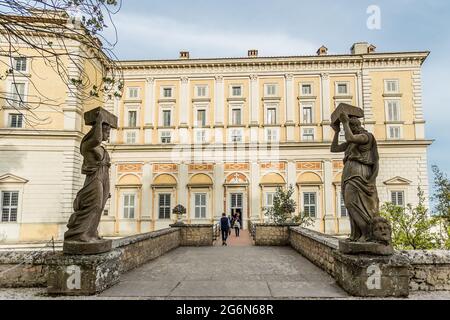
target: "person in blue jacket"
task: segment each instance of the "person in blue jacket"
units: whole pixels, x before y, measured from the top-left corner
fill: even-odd
[[[230,219],[225,215],[227,214],[223,213],[221,219],[220,217],[219,223],[221,231],[222,237],[222,244],[223,246],[227,246],[227,240],[229,232],[231,228],[231,226]]]

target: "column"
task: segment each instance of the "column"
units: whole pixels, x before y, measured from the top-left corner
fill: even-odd
[[[251,75],[250,78],[250,126],[250,142],[258,142],[259,119],[259,106],[260,102],[259,95],[259,90],[258,79],[257,75]]]
[[[331,141],[331,126],[330,128],[331,120],[331,104],[330,106],[331,98],[329,73],[321,73],[321,89],[322,97],[321,95],[322,113],[322,121],[323,137],[323,141],[326,142]]]
[[[295,99],[294,95],[294,91],[293,74],[285,74],[285,86],[286,90],[285,97],[286,111],[285,109],[286,118],[286,122],[285,124],[287,132],[286,131],[287,142],[294,142],[295,120],[294,122],[295,114],[295,107],[294,103]]]
[[[145,143],[150,145],[152,142],[152,131],[154,128],[155,96],[155,82],[153,77],[146,78],[145,93],[145,98],[146,104],[144,108],[144,113],[145,117],[144,121],[145,123],[144,127]]]
[[[412,80],[413,84],[413,101],[414,115],[415,137],[416,140],[425,139],[425,122],[423,113],[422,100],[422,86],[421,71],[422,70],[418,69],[413,72]]]
[[[363,107],[363,95],[362,78],[362,71],[358,71],[357,74],[357,91],[356,89],[357,97],[357,101],[358,105],[357,106],[361,108]]]
[[[188,165],[184,163],[180,163],[178,167],[179,167],[178,172],[178,203],[174,205],[180,204],[184,206],[187,210],[191,210],[188,207],[188,189],[187,187],[189,175],[188,177]]]
[[[293,197],[295,200],[297,202],[299,198],[298,193],[298,189],[296,186],[297,179],[296,170],[296,162],[294,161],[289,161],[287,165],[287,185],[289,188],[292,184],[293,189],[294,187],[294,192]],[[298,205],[296,211],[297,213],[298,211]]]
[[[119,107],[120,103],[120,99],[117,97],[113,97],[112,104],[112,110],[107,110],[109,111],[118,117],[119,121],[118,125],[120,126],[120,116],[119,111],[120,111]],[[118,141],[118,130],[111,130],[110,142],[113,144],[117,143]]]
[[[63,108],[64,120],[64,130],[75,131],[81,131],[83,127],[84,123],[82,123],[83,119],[83,102],[81,98],[81,94],[78,88],[75,84],[69,83],[68,86],[70,90],[67,91],[66,104]],[[73,58],[69,59],[69,63],[67,69],[69,79],[80,79],[81,73],[78,66],[84,64],[84,60],[81,56],[80,48],[78,46],[73,53]]]
[[[151,196],[152,171],[152,167],[151,163],[145,163],[143,167],[142,190],[142,214],[141,214],[143,218],[149,218],[152,216],[151,211],[152,211]]]
[[[225,108],[224,103],[225,99],[224,94],[225,90],[224,89],[224,81],[223,76],[216,76],[215,79],[215,113],[214,111],[215,117],[214,123],[215,129],[215,143],[223,143],[224,141],[223,133],[224,123],[224,114]]]
[[[225,179],[224,168],[224,164],[220,162],[215,164],[213,176],[214,180],[214,187],[213,191],[214,203],[214,211],[212,216],[214,219],[216,222],[221,216],[224,211],[224,203],[223,199],[224,195],[224,189],[223,184]]]
[[[364,114],[365,118],[364,119],[365,129],[369,131],[369,132],[373,132],[375,123],[372,107],[372,82],[371,77],[369,71],[364,69],[362,72],[362,84],[363,104]]]
[[[251,201],[251,215],[250,217],[252,221],[257,221],[261,218],[260,213],[261,213],[260,202],[260,186],[259,188],[260,173],[259,164],[256,162],[252,162],[251,165],[250,187],[251,189],[251,199],[248,200]]]
[[[325,228],[324,232],[328,234],[335,234],[336,230],[336,221],[335,216],[333,210],[333,175],[332,160],[324,160],[324,182],[323,186],[324,202],[324,211],[323,209],[324,217],[324,228]]]
[[[189,104],[189,79],[186,77],[181,77],[180,100],[180,110],[179,117],[180,121],[179,128],[179,139],[181,144],[187,144],[189,140],[188,129]]]
[[[116,186],[117,180],[117,163],[116,165],[115,163],[111,165],[111,169],[110,176],[111,185],[110,189],[111,197],[109,201],[110,203],[109,212],[109,216],[114,217],[118,216],[116,214],[119,209],[117,206],[118,201],[117,200],[118,195],[117,194],[117,190]]]

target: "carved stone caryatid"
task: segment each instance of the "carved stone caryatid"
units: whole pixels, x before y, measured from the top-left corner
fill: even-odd
[[[95,254],[105,252],[111,250],[111,241],[102,239],[98,233],[98,227],[106,202],[110,196],[110,181],[109,177],[110,159],[109,155],[105,148],[102,146],[102,142],[109,139],[111,128],[117,128],[118,121],[116,116],[102,108],[98,108],[84,114],[86,125],[92,126],[91,130],[86,134],[81,143],[80,147],[80,151],[84,159],[81,172],[87,176],[83,187],[78,193],[74,202],[74,212],[70,218],[67,226],[68,229],[64,236],[64,253],[69,254]]]
[[[348,241],[340,241],[340,250],[346,253],[370,253],[384,255],[394,254],[391,242],[391,228],[389,222],[379,215],[379,201],[376,184],[379,168],[379,158],[377,142],[374,136],[363,128],[359,119],[365,117],[362,109],[343,103],[336,108],[331,117],[331,125],[335,132],[330,152],[345,152],[341,186],[345,206],[348,210],[351,227],[351,235]],[[339,145],[339,134],[341,121],[344,127],[346,142]]]

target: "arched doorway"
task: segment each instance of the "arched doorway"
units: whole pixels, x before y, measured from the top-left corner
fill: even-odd
[[[225,180],[224,187],[224,203],[225,213],[230,216],[234,212],[239,212],[241,217],[241,221],[243,229],[247,229],[248,218],[249,216],[249,202],[248,195],[249,185],[248,178],[242,173],[236,172],[228,175]]]

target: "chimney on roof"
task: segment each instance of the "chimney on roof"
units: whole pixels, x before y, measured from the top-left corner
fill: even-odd
[[[323,45],[317,50],[316,54],[320,56],[321,55],[327,55],[328,51],[328,48]]]
[[[180,55],[179,58],[182,59],[188,59],[190,58],[190,54],[189,51],[180,51]]]
[[[252,50],[248,50],[248,57],[249,57],[253,58],[258,57],[258,50],[254,49],[250,49]]]
[[[354,55],[363,54],[367,54],[375,52],[375,46],[366,42],[360,42],[353,44],[353,46],[351,48],[351,54],[356,54]]]

